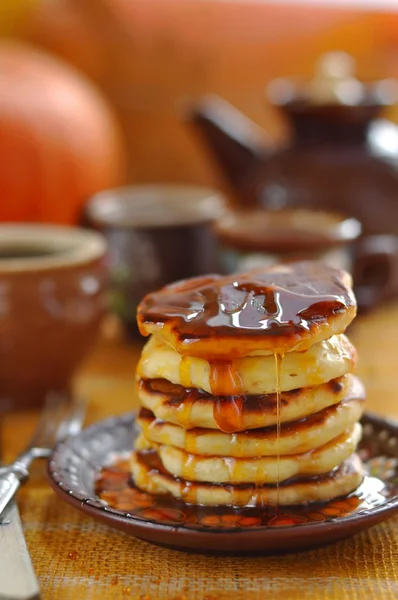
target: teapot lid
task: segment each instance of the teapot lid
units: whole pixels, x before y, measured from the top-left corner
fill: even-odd
[[[363,82],[355,77],[356,65],[354,58],[345,52],[336,51],[323,54],[316,63],[314,77],[310,80],[279,78],[272,81],[268,87],[268,97],[273,104],[281,106],[295,103],[316,106],[329,105],[352,106],[383,106],[395,104],[398,97],[398,82],[394,79],[387,79],[375,81]]]

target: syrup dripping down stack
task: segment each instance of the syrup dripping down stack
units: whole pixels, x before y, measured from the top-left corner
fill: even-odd
[[[150,337],[145,347],[137,370],[138,392],[142,407],[138,419],[141,430],[131,462],[132,477],[138,487],[154,494],[170,494],[188,503],[210,505],[294,505],[331,499],[352,493],[363,480],[362,464],[355,451],[361,435],[359,420],[363,412],[364,389],[354,374],[356,351],[343,332],[356,315],[356,304],[348,274],[316,262],[301,262],[225,277],[215,275],[177,282],[145,297],[138,309],[138,323],[142,334]]]

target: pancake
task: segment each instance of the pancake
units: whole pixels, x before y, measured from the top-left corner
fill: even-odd
[[[274,356],[255,356],[240,358],[228,363],[210,362],[202,358],[184,357],[157,336],[152,336],[144,347],[137,369],[138,377],[145,379],[165,379],[175,384],[183,385],[184,387],[201,389],[214,395],[267,394],[276,392],[276,369]],[[289,352],[283,358],[280,373],[280,391],[288,391],[299,388],[305,388],[322,384],[352,371],[356,362],[356,350],[343,333],[312,346],[309,350],[301,352]]]
[[[246,356],[308,350],[311,346],[338,334],[343,333],[356,314],[356,302],[351,287],[352,283],[349,275],[322,263],[307,261],[257,269],[247,273],[227,276],[212,275],[184,280],[147,295],[139,305],[137,315],[139,330],[145,336],[152,334],[162,335],[164,341],[183,355],[214,359],[228,359]]]
[[[322,502],[350,494],[362,483],[364,475],[361,461],[356,454],[351,455],[341,466],[330,473],[319,477],[292,481],[279,486],[260,486],[248,485],[240,486],[197,483],[176,479],[164,471],[158,461],[148,460],[146,453],[134,452],[131,461],[131,468],[133,479],[138,487],[150,493],[157,494],[170,494],[177,498],[182,499],[187,503],[214,506],[224,505],[241,507],[259,505],[280,506],[299,505],[314,502]]]
[[[196,428],[221,429],[229,432],[274,426],[277,422],[277,394],[254,395],[235,397],[214,397],[200,390],[187,389],[164,380],[139,380],[138,385],[138,396],[141,404],[153,413],[157,419],[180,425],[186,429]],[[362,384],[356,376],[349,374],[316,387],[296,389],[280,394],[280,423],[284,423],[301,419],[344,400],[365,398],[365,392]],[[226,421],[225,412],[231,412],[230,403],[238,414]]]
[[[155,418],[152,412],[141,408],[137,421],[146,440],[160,444],[173,446],[184,450],[190,454],[206,456],[226,456],[238,458],[249,458],[263,456],[270,456],[296,454],[307,452],[324,445],[342,434],[359,420],[363,413],[364,401],[352,399],[325,409],[298,422],[288,423],[281,427],[278,444],[276,427],[251,430],[239,433],[225,433],[220,431],[201,428],[187,430],[182,427]]]
[[[278,460],[275,456],[264,456],[257,458],[240,458],[194,455],[172,446],[147,441],[141,433],[136,442],[136,449],[155,449],[166,471],[176,477],[199,482],[243,484],[247,483],[274,484],[285,481],[293,477],[312,476],[327,473],[343,462],[355,451],[361,436],[361,425],[357,422],[353,427],[321,447],[309,452],[300,454],[280,456]]]

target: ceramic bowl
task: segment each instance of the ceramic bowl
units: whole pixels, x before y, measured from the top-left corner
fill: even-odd
[[[40,225],[0,225],[0,411],[41,405],[49,391],[64,391],[68,386],[72,374],[95,340],[99,323],[105,307],[104,292],[106,284],[104,262],[106,242],[100,234],[76,228]]]

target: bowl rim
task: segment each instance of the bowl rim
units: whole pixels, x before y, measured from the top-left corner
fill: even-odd
[[[107,244],[104,236],[97,232],[77,227],[23,223],[0,224],[0,273],[18,273],[42,271],[75,267],[100,260],[107,252]],[[11,256],[13,251],[17,253],[16,257]],[[22,256],[17,254],[26,251]],[[33,256],[28,256],[31,251]]]

